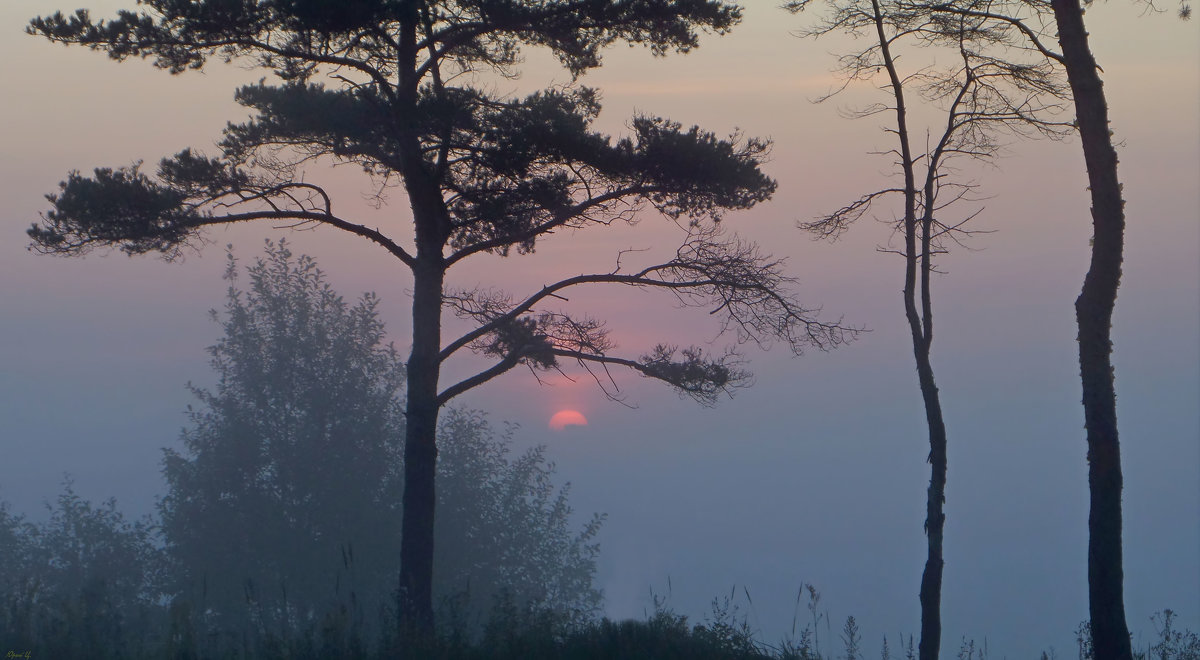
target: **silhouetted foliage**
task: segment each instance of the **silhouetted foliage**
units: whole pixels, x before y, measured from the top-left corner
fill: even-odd
[[[37,654],[62,658],[121,658],[143,656],[158,643],[160,609],[157,600],[163,565],[155,540],[155,528],[150,520],[129,521],[117,510],[114,499],[97,506],[77,495],[69,478],[55,503],[47,505],[49,519],[36,524],[8,515],[7,505],[0,506],[0,532],[5,598],[0,616],[0,641],[9,649],[37,649]]]
[[[861,637],[857,623],[853,616],[848,616],[840,634],[844,646],[845,654],[845,660],[861,660]],[[884,651],[886,654],[886,641],[885,639]]]
[[[11,513],[9,503],[0,501],[0,557],[5,560],[0,562],[0,587],[4,592],[9,593],[17,589],[18,583],[27,572],[23,562],[28,556],[27,546],[28,540],[27,535],[23,533],[25,525],[25,520],[23,516]]]
[[[161,162],[156,179],[142,175],[136,167],[97,170],[91,178],[73,172],[49,200],[53,208],[29,232],[35,251],[78,255],[98,245],[175,256],[209,225],[261,220],[329,226],[356,234],[387,250],[412,271],[413,342],[407,362],[404,509],[400,567],[405,619],[419,633],[432,631],[436,434],[439,410],[449,399],[522,364],[534,369],[559,368],[559,361],[624,366],[706,400],[747,380],[730,377],[728,357],[706,358],[695,348],[677,369],[663,363],[668,353],[651,355],[651,369],[635,357],[614,357],[602,324],[544,308],[560,299],[536,293],[509,307],[490,307],[464,337],[444,342],[440,324],[448,268],[475,254],[531,253],[541,237],[559,230],[632,221],[643,208],[688,221],[690,251],[631,276],[615,271],[572,280],[569,285],[619,283],[700,296],[753,340],[781,337],[793,349],[834,346],[847,336],[839,325],[822,323],[777,286],[786,283],[778,264],[711,230],[698,229],[730,209],[745,209],[771,196],[776,184],[759,170],[769,143],[735,135],[727,139],[659,117],[634,117],[628,136],[614,139],[591,128],[600,108],[596,92],[574,83],[519,98],[493,92],[482,74],[515,75],[523,46],[548,47],[575,78],[599,64],[602,47],[618,41],[644,45],[657,55],[695,48],[700,31],[724,33],[740,19],[740,9],[719,0],[548,1],[362,0],[334,5],[307,0],[145,0],[139,12],[121,11],[114,20],[96,21],[85,11],[33,19],[28,30],[54,41],[100,49],[117,60],[140,56],[173,73],[202,67],[211,56],[275,73],[280,83],[244,86],[236,99],[255,113],[249,122],[228,126],[217,159],[186,150]],[[358,165],[375,178],[380,201],[394,187],[402,187],[412,214],[380,229],[336,215],[329,194],[301,171],[305,163],[321,156]],[[493,365],[447,388],[440,381],[441,365],[463,347],[489,356]],[[719,279],[712,264],[730,265],[719,272],[765,272],[767,278]],[[556,332],[534,332],[530,319],[548,320]],[[705,255],[700,268],[691,269],[687,254]],[[313,80],[326,75],[333,89]]]
[[[1186,629],[1180,630],[1175,627],[1175,613],[1170,609],[1166,609],[1150,617],[1155,628],[1157,639],[1149,648],[1148,660],[1200,660],[1200,636]]]

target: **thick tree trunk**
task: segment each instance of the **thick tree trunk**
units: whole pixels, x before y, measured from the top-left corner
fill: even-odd
[[[940,601],[943,570],[943,532],[945,519],[944,508],[947,467],[947,440],[938,391],[934,381],[928,348],[917,350],[918,374],[926,415],[930,448],[929,461],[931,468],[931,476],[927,494],[927,511],[925,525],[927,540],[927,558],[922,577],[919,597],[922,611],[919,656],[922,660],[935,660],[939,657],[941,628]]]
[[[440,263],[421,260],[414,269],[413,316],[413,346],[407,365],[407,415],[404,459],[405,463],[400,582],[400,622],[404,633],[426,636],[432,633],[434,625],[432,595],[433,560],[434,556],[435,482],[437,454],[436,430],[439,407],[437,400],[440,365],[440,322],[444,271]]]
[[[1117,157],[1110,135],[1106,101],[1097,67],[1089,47],[1079,0],[1052,0],[1068,78],[1072,90],[1090,186],[1094,232],[1091,262],[1076,307],[1083,401],[1088,449],[1090,500],[1088,561],[1089,602],[1092,637],[1096,660],[1128,660],[1133,656],[1123,603],[1121,472],[1119,440],[1116,419],[1114,376],[1111,363],[1111,322],[1121,271],[1124,223],[1123,203],[1117,172]]]
[[[398,36],[397,125],[402,177],[412,211],[415,231],[416,261],[413,265],[412,348],[407,364],[407,394],[403,509],[399,595],[399,630],[409,644],[428,642],[434,633],[433,595],[434,535],[436,495],[435,484],[437,457],[436,430],[439,410],[438,399],[441,341],[441,313],[445,268],[443,253],[449,224],[440,187],[423,155],[415,121],[419,80],[416,70],[418,3],[405,5]]]

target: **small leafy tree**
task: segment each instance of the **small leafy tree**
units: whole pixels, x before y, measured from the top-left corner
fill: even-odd
[[[706,402],[747,380],[735,357],[658,347],[638,357],[617,355],[603,323],[553,308],[573,287],[604,283],[666,289],[690,304],[712,304],[744,340],[779,336],[796,352],[807,346],[828,347],[844,339],[842,327],[819,322],[789,295],[779,263],[705,225],[726,211],[750,207],[770,197],[776,185],[758,169],[769,145],[760,139],[727,139],[654,116],[633,118],[629,136],[614,140],[590,127],[601,109],[597,92],[574,84],[518,98],[493,92],[485,74],[516,75],[522,46],[548,47],[574,77],[600,64],[602,47],[618,41],[645,45],[656,55],[697,47],[699,31],[726,32],[741,18],[738,8],[720,0],[545,0],[354,0],[338,3],[291,0],[143,0],[140,12],[122,11],[114,20],[96,21],[85,11],[34,19],[29,30],[54,41],[102,50],[114,58],[147,57],[173,74],[203,67],[210,57],[240,61],[275,74],[280,82],[240,88],[236,99],[256,113],[250,121],[228,127],[217,158],[188,149],[162,161],[154,178],[136,166],[69,174],[41,223],[28,230],[37,251],[77,255],[96,246],[116,246],[131,254],[157,251],[173,257],[207,226],[260,220],[320,225],[348,232],[384,248],[409,269],[412,279],[412,344],[407,364],[404,505],[400,575],[403,618],[418,633],[432,630],[436,439],[439,410],[454,397],[522,364],[534,370],[556,369],[561,361],[626,367]],[[633,220],[647,206],[694,229],[673,260],[636,269],[569,277],[523,297],[460,291],[449,298],[453,310],[476,324],[464,336],[445,341],[441,323],[448,269],[475,255],[531,253],[542,237],[557,231]],[[336,214],[330,194],[304,174],[304,165],[317,157],[356,164],[374,177],[381,194],[399,188],[410,210],[382,228]],[[441,383],[441,365],[464,349],[486,356],[492,365],[457,383]]]
[[[31,527],[20,514],[12,514],[9,502],[0,502],[0,596],[0,643],[13,646],[30,638],[31,623],[27,604],[31,597],[28,564],[32,556],[28,531]]]
[[[386,339],[375,296],[367,294],[351,305],[333,290],[312,258],[294,256],[283,243],[267,243],[266,254],[247,268],[249,286],[239,289],[237,263],[231,255],[225,277],[231,282],[223,315],[213,311],[225,334],[210,350],[218,381],[212,390],[192,387],[200,405],[190,411],[191,423],[182,435],[183,451],[167,450],[163,466],[169,492],[161,502],[162,525],[172,568],[168,590],[180,603],[188,603],[203,630],[221,633],[271,631],[290,638],[314,626],[331,612],[347,611],[348,625],[359,632],[376,631],[380,612],[394,597],[394,557],[402,542],[394,520],[400,516],[403,487],[404,363]],[[574,532],[565,489],[557,489],[540,447],[510,459],[508,434],[497,438],[483,414],[453,410],[442,419],[437,540],[440,555],[434,593],[452,600],[476,620],[502,591],[520,604],[552,609],[578,622],[594,614],[601,594],[592,586],[599,518]]]
[[[388,592],[385,567],[393,566],[388,554],[397,544],[396,520],[402,484],[399,438],[403,431],[403,406],[397,394],[404,382],[404,367],[396,351],[386,343],[375,296],[367,295],[351,306],[331,288],[312,259],[294,258],[285,245],[268,245],[266,255],[248,268],[248,290],[238,290],[236,262],[230,254],[226,277],[230,284],[223,317],[212,311],[225,335],[209,351],[218,380],[213,390],[191,387],[199,405],[189,409],[190,423],[181,436],[183,451],[165,450],[164,473],[169,490],[159,505],[167,547],[175,567],[170,593],[192,602],[198,612],[210,612],[214,628],[232,628],[231,621],[251,621],[250,613],[262,618],[256,628],[293,630],[328,608],[335,599],[353,592],[370,614]]]
[[[466,596],[469,613],[480,619],[493,604],[504,598],[522,607],[552,611],[564,624],[575,625],[591,620],[600,609],[602,593],[593,585],[599,546],[595,538],[605,517],[595,513],[580,531],[573,527],[568,485],[560,488],[554,484],[554,465],[546,461],[544,447],[538,445],[516,456],[510,456],[511,426],[498,437],[483,414],[451,408],[439,428],[444,447],[439,456],[439,508],[443,513],[436,528],[440,562],[435,573],[435,591],[449,597]]]
[[[27,539],[23,531],[26,525],[24,517],[18,514],[13,514],[10,510],[10,505],[6,502],[0,502],[0,557],[5,560],[0,562],[0,589],[5,593],[13,593],[25,572],[24,562],[28,554],[26,549]]]
[[[5,597],[0,615],[0,639],[10,648],[34,648],[53,657],[123,658],[141,655],[158,640],[128,631],[151,631],[157,620],[156,600],[162,571],[161,554],[156,545],[155,526],[149,519],[130,521],[118,511],[113,498],[97,505],[77,495],[69,478],[55,502],[46,505],[50,515],[44,522],[32,523],[8,513],[6,504],[0,506],[0,559]]]

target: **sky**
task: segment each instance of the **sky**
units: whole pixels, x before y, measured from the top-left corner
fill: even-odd
[[[791,34],[816,20],[755,1],[731,35],[705,38],[697,51],[656,60],[642,49],[614,48],[584,82],[603,92],[602,129],[619,135],[634,112],[658,115],[718,132],[770,137],[775,144],[766,171],[780,183],[772,201],[726,217],[727,226],[786,260],[804,302],[871,331],[849,346],[794,358],[782,347],[745,347],[755,384],[705,409],[656,383],[616,374],[626,405],[609,402],[587,377],[543,385],[517,370],[462,397],[460,403],[520,425],[518,444],[545,443],[581,519],[605,511],[598,579],[612,617],[642,616],[656,595],[699,622],[713,600],[730,594],[765,641],[777,641],[810,619],[795,597],[802,583],[816,585],[835,637],[845,615],[855,615],[869,647],[919,631],[918,587],[923,563],[927,438],[901,299],[903,263],[880,250],[892,238],[887,224],[864,219],[837,243],[814,242],[795,227],[887,182],[888,162],[869,153],[890,146],[877,120],[841,117],[848,104],[879,98],[867,87],[831,103],[811,103],[838,81],[829,73],[847,40],[804,41]],[[212,231],[208,248],[177,263],[112,253],[65,260],[28,253],[24,233],[68,171],[155,160],[189,146],[212,148],[225,124],[247,116],[232,100],[234,88],[263,74],[217,63],[200,73],[171,76],[141,61],[118,64],[87,50],[62,48],[21,33],[28,18],[60,7],[45,0],[10,0],[0,5],[0,199],[0,451],[0,498],[34,517],[70,473],[85,498],[115,497],[124,512],[146,514],[161,492],[160,447],[176,446],[191,396],[184,385],[213,381],[204,349],[220,337],[206,310],[222,306],[225,243],[245,260],[258,255],[263,238],[286,235],[296,251],[314,255],[342,294],[376,291],[396,346],[406,349],[408,284],[403,267],[379,249],[331,232],[285,232],[264,226]],[[987,639],[993,657],[1027,658],[1049,648],[1070,654],[1076,625],[1086,617],[1087,480],[1073,309],[1089,256],[1090,220],[1081,151],[1074,140],[1011,143],[994,166],[969,170],[987,197],[975,227],[990,230],[943,258],[934,285],[934,362],[949,434],[943,648],[952,652],[961,638]],[[1124,1],[1091,6],[1086,18],[1106,85],[1127,204],[1126,257],[1114,324],[1115,364],[1124,467],[1126,610],[1136,641],[1152,635],[1151,613],[1171,607],[1184,625],[1200,631],[1200,85],[1200,25]],[[501,286],[517,294],[585,270],[608,270],[622,249],[673,250],[679,229],[648,213],[637,225],[555,235],[531,256],[469,260],[452,284]],[[621,347],[635,354],[661,341],[727,345],[704,310],[676,309],[670,299],[639,292],[600,289],[571,301],[608,320]],[[345,214],[403,226],[403,198],[377,211],[363,198],[370,188],[349,168],[308,173],[334,190]],[[568,79],[533,52],[523,79],[496,83],[518,91]],[[550,418],[564,408],[579,411],[589,423],[551,430]],[[88,2],[95,15],[108,15],[125,2]]]

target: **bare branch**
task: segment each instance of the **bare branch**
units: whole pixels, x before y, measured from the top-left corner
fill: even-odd
[[[866,195],[846,206],[826,216],[811,222],[797,222],[799,228],[815,234],[814,238],[833,241],[838,239],[852,224],[870,211],[872,205],[879,199],[894,193],[904,193],[902,188],[887,188]]]
[[[458,293],[449,299],[457,313],[484,321],[479,327],[447,345],[440,353],[443,361],[459,349],[503,327],[531,311],[542,301],[572,287],[593,284],[613,284],[670,290],[682,306],[712,306],[711,313],[721,316],[721,332],[734,331],[739,342],[751,341],[764,344],[780,339],[798,356],[807,346],[826,350],[853,338],[860,330],[840,323],[819,321],[816,316],[819,310],[803,307],[786,288],[794,282],[782,272],[783,263],[761,254],[755,245],[721,237],[718,230],[696,228],[672,260],[644,268],[638,272],[626,274],[618,271],[571,277],[546,286],[515,305],[507,297],[490,292],[478,297]]]
[[[702,372],[695,348],[683,352],[688,367],[669,367],[672,348],[640,362],[610,356],[614,345],[603,322],[585,317],[580,319],[560,310],[538,310],[547,301],[567,301],[562,292],[581,285],[614,284],[670,291],[682,307],[710,307],[709,313],[720,317],[720,333],[733,332],[737,341],[764,344],[782,340],[795,355],[810,347],[826,350],[853,338],[862,330],[817,319],[818,310],[801,306],[787,289],[794,281],[783,275],[782,262],[761,254],[755,245],[722,236],[718,230],[694,228],[673,259],[626,274],[619,265],[611,272],[576,276],[551,284],[518,302],[504,292],[488,289],[448,291],[442,300],[457,316],[476,322],[478,327],[446,345],[439,355],[443,362],[462,348],[501,359],[497,364],[447,389],[443,396],[452,397],[522,364],[536,370],[558,368],[557,357],[627,366],[662,380],[674,379],[689,396],[711,397],[713,392],[687,380]],[[709,366],[710,376],[722,374],[720,390],[745,377]],[[732,353],[716,363],[728,368]]]
[[[742,369],[740,356],[733,352],[726,352],[722,357],[714,359],[705,356],[702,350],[696,347],[680,348],[659,344],[651,353],[637,360],[566,350],[555,350],[555,356],[575,359],[584,365],[589,362],[626,367],[644,376],[665,382],[675,388],[680,394],[707,406],[713,405],[722,393],[732,396],[732,390],[751,384],[751,375]],[[682,359],[674,359],[678,352]]]
[[[1027,22],[1021,18],[992,12],[973,9],[950,3],[940,3],[925,5],[912,5],[932,12],[936,12],[1000,22],[1018,30],[1027,38],[1032,47],[1044,56],[1060,64],[1064,61],[1062,55],[1048,48],[1043,41],[1048,35],[1042,34],[1030,28]]]

